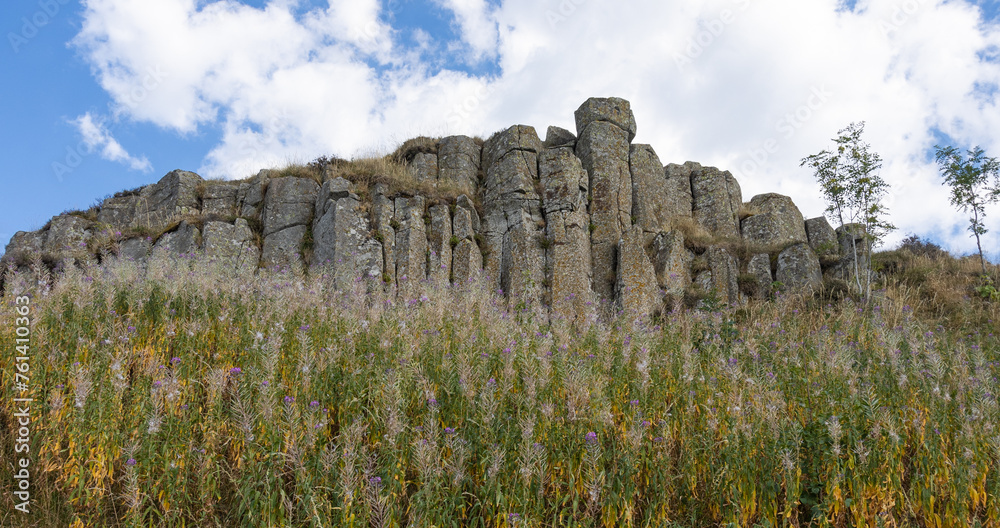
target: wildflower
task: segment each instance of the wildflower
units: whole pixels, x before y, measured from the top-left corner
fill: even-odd
[[[656,443],[661,443],[664,441],[663,437],[658,436],[653,438],[653,442]]]
[[[310,325],[302,325],[304,326],[300,326],[299,329],[301,331],[307,331],[310,329]]]
[[[242,369],[239,367],[234,367],[230,369],[229,373],[232,375],[237,375],[242,373]]]
[[[633,406],[637,406],[639,405],[639,401],[638,399],[634,399],[630,401],[630,405]]]
[[[596,444],[597,440],[597,435],[595,432],[591,431],[592,432],[588,432],[585,436],[585,440],[587,444]]]
[[[456,429],[453,427],[446,427],[444,430],[445,434],[450,435],[452,435],[456,433]]]
[[[309,407],[314,408],[319,406],[319,402],[314,400],[310,402]]]
[[[129,458],[126,463],[127,466],[135,466],[137,463],[137,461],[133,458]]]
[[[649,427],[651,424],[651,422],[647,420],[643,420],[642,422],[642,426],[645,427]]]
[[[176,364],[180,362],[181,361],[179,357],[172,357],[170,361],[171,364]]]
[[[428,405],[434,407],[438,405],[438,401],[436,400],[437,399],[432,397],[427,400]]]
[[[287,404],[289,405],[295,401],[295,398],[291,396],[285,396],[283,400],[285,404]]]

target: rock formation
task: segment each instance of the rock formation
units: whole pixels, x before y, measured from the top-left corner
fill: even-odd
[[[51,267],[117,256],[144,265],[151,259],[198,253],[240,273],[258,273],[260,268],[278,268],[300,273],[324,273],[336,289],[350,289],[359,282],[394,290],[405,299],[413,299],[426,287],[460,286],[481,280],[523,306],[539,308],[554,318],[580,322],[598,312],[620,311],[637,316],[669,310],[709,295],[727,305],[770,297],[775,280],[791,291],[811,292],[823,286],[823,276],[849,281],[869,263],[854,259],[854,246],[864,244],[863,232],[853,225],[834,230],[824,217],[806,220],[788,196],[761,194],[744,203],[738,181],[727,171],[693,162],[663,164],[651,145],[632,144],[638,128],[628,100],[592,98],[575,111],[576,132],[549,126],[543,143],[533,127],[516,124],[484,141],[466,136],[420,138],[420,147],[397,159],[414,188],[355,178],[349,173],[324,170],[310,176],[267,169],[243,181],[206,181],[192,172],[174,170],[152,185],[114,195],[90,211],[57,215],[41,230],[14,234],[0,263],[5,268],[24,271],[39,261]],[[451,194],[427,193],[427,189],[448,189]]]

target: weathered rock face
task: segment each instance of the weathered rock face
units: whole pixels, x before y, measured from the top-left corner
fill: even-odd
[[[658,233],[669,230],[674,212],[671,206],[671,198],[664,168],[652,147],[648,145],[632,145],[630,152],[630,170],[632,181],[632,220],[644,233],[644,246],[648,246]]]
[[[710,232],[721,238],[738,239],[740,235],[738,216],[739,208],[742,204],[742,194],[738,183],[728,171],[721,171],[713,167],[702,167],[691,172],[691,182],[693,201],[693,215],[696,221]]]
[[[465,136],[450,136],[440,140],[438,151],[438,176],[440,180],[453,182],[467,189],[475,190],[478,184],[478,176],[481,165],[481,149],[472,138]]]
[[[429,208],[430,218],[428,237],[429,246],[428,263],[428,279],[434,284],[441,286],[446,285],[450,282],[452,261],[452,248],[451,244],[452,230],[452,222],[448,205],[439,204]]]
[[[200,252],[243,273],[256,273],[259,266],[332,276],[334,287],[354,290],[360,280],[379,279],[406,299],[418,297],[426,285],[469,284],[486,275],[486,286],[504,291],[513,305],[545,309],[553,319],[589,323],[598,305],[640,314],[662,309],[664,294],[675,309],[692,285],[717,293],[723,303],[743,303],[743,293],[767,299],[777,261],[777,278],[792,290],[817,288],[820,263],[835,277],[853,278],[855,265],[851,243],[864,241],[850,230],[834,232],[824,218],[805,221],[788,196],[758,195],[748,204],[757,213],[739,224],[742,190],[729,172],[691,162],[663,165],[650,145],[632,145],[637,126],[628,101],[615,98],[587,100],[574,114],[578,133],[550,126],[543,145],[533,127],[517,125],[496,134],[483,144],[465,135],[414,141],[403,149],[411,177],[423,184],[400,190],[400,183],[378,183],[363,189],[338,176],[345,164],[327,167],[322,183],[266,170],[240,182],[204,181],[194,173],[174,170],[155,184],[109,198],[96,211],[97,223],[89,213],[56,217],[44,230],[14,235],[0,264],[23,270],[32,260],[81,264],[117,240],[119,257],[145,262],[153,253],[165,256]],[[762,248],[740,272],[736,260],[725,249],[741,242]],[[458,188],[467,193],[453,200],[442,198]],[[434,196],[420,197],[421,190],[434,187]],[[154,235],[176,225],[157,240]],[[868,262],[856,262],[866,272]]]
[[[867,255],[868,245],[865,228],[862,224],[847,224],[836,229],[835,233],[838,239],[840,256],[839,260],[827,270],[827,275],[832,278],[846,281],[853,291],[858,291],[858,276],[863,283],[865,275],[869,272],[870,263]]]
[[[301,269],[303,248],[313,217],[314,205],[320,186],[311,179],[292,177],[272,178],[268,185],[263,211],[263,239],[262,264],[267,267],[278,266],[288,266],[296,270]]]
[[[203,181],[201,177],[195,173],[181,170],[176,170],[169,173],[155,184],[142,188],[136,203],[134,225],[151,229],[155,231],[164,228],[176,217],[180,215],[195,215],[200,214],[198,195],[198,187]]]
[[[771,268],[770,256],[766,253],[754,255],[749,262],[747,268],[747,274],[753,278],[754,282],[751,294],[754,298],[759,300],[769,298],[772,292],[773,278]]]
[[[434,181],[438,179],[438,155],[431,153],[417,153],[409,164],[407,169],[410,174],[417,182],[430,181]]]
[[[254,241],[253,233],[245,219],[240,218],[233,224],[222,222],[208,222],[204,225],[203,240],[204,251],[207,257],[215,259],[231,269],[247,271],[256,269],[260,258],[260,250]],[[129,248],[136,251],[141,251],[141,248]]]
[[[331,270],[335,287],[344,290],[350,289],[356,280],[378,280],[382,275],[384,263],[383,247],[368,235],[370,229],[368,219],[361,213],[361,200],[352,190],[352,186],[345,180],[332,180],[324,183],[318,196],[327,198],[325,204],[316,210],[323,213],[314,220],[312,228],[314,242],[311,262],[312,266],[328,266]]]
[[[616,121],[623,121],[618,111],[609,114],[615,121],[597,120],[594,110],[604,108],[604,103],[595,103],[591,100],[577,111],[577,120],[579,135],[576,152],[589,176],[592,201],[590,205],[591,222],[594,226],[591,236],[592,271],[594,292],[603,299],[614,300],[616,247],[624,232],[631,226],[632,202],[631,175],[629,165],[629,142],[634,132],[620,127]]]
[[[805,221],[805,226],[808,238],[809,244],[820,257],[821,261],[835,258],[840,255],[840,247],[836,233],[825,217],[817,217]]]
[[[569,147],[545,149],[541,154],[539,164],[544,195],[543,206],[546,218],[546,261],[547,279],[550,289],[548,303],[554,316],[572,321],[581,320],[587,316],[593,301],[591,278],[589,219],[586,208],[588,177],[580,161]]]
[[[189,256],[193,254],[199,247],[199,243],[200,233],[198,229],[185,221],[182,221],[175,230],[161,236],[157,241],[152,252],[154,258]]]
[[[773,193],[754,196],[751,200],[749,206],[758,213],[742,220],[742,235],[745,242],[764,246],[784,246],[808,241],[802,214],[789,197]]]
[[[819,259],[810,246],[804,242],[790,246],[778,255],[776,278],[785,288],[792,291],[811,292],[822,287],[822,274]]]
[[[239,183],[235,182],[217,182],[211,181],[205,183],[204,193],[202,201],[202,213],[208,215],[217,215],[223,217],[233,216],[237,214],[236,205],[239,188]]]
[[[541,284],[544,280],[544,254],[542,247],[544,221],[541,209],[541,200],[535,185],[539,182],[537,157],[542,145],[532,127],[518,125],[496,134],[483,145],[483,160],[486,171],[483,193],[484,213],[482,224],[486,254],[484,261],[485,273],[500,289],[529,303],[541,303]]]
[[[643,248],[644,233],[637,225],[628,230],[619,243],[618,254],[616,290],[620,309],[630,316],[642,316],[655,313],[661,309],[662,300],[653,266]]]
[[[655,238],[652,247],[654,268],[659,287],[668,295],[674,299],[682,299],[686,288],[691,284],[691,262],[694,256],[685,248],[683,234],[676,230],[658,234]]]
[[[109,225],[114,229],[120,231],[125,229],[132,225],[135,218],[136,205],[139,199],[139,195],[128,195],[130,196],[111,197],[107,199],[102,203],[97,219],[99,223],[104,223]]]

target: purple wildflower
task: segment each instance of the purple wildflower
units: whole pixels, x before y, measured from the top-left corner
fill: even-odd
[[[596,444],[597,442],[597,435],[595,432],[591,431],[591,432],[586,433],[585,438],[586,443],[589,444]]]

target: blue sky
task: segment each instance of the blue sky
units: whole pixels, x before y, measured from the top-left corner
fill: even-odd
[[[208,177],[239,178],[264,168],[331,154],[347,157],[386,152],[410,136],[461,133],[485,136],[512,124],[573,127],[573,110],[589,96],[622,96],[632,101],[640,131],[636,141],[653,145],[664,163],[694,160],[734,171],[747,198],[764,191],[791,195],[807,217],[822,214],[823,205],[812,177],[797,165],[800,158],[826,147],[837,131],[852,121],[867,120],[868,139],[886,161],[882,175],[892,184],[891,219],[900,228],[889,244],[912,232],[933,239],[956,252],[972,252],[963,217],[949,207],[928,149],[943,139],[963,148],[978,144],[1000,157],[1000,113],[996,109],[1000,70],[1000,5],[997,1],[875,0],[842,3],[837,0],[631,0],[336,0],[331,1],[43,0],[0,5],[3,34],[0,137],[6,155],[0,216],[0,245],[18,230],[36,229],[63,210],[87,208],[115,191],[151,183],[177,167]],[[1000,257],[1000,210],[990,209],[988,250]]]

